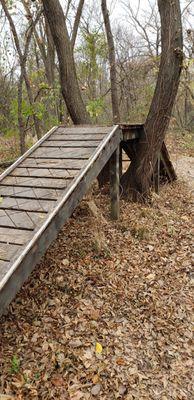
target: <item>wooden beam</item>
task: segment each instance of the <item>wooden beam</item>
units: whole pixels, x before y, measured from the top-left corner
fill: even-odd
[[[120,179],[123,173],[123,166],[122,151],[122,146],[120,143],[119,150],[119,171]]]
[[[125,141],[129,140],[138,139],[140,137],[143,127],[143,125],[141,124],[120,124],[120,127],[122,131],[122,140]]]
[[[120,212],[119,199],[119,192],[120,188],[119,186],[120,182],[119,163],[120,154],[120,150],[119,145],[116,150],[112,155],[110,159],[110,186],[111,206],[111,217],[114,221],[115,220],[119,219]]]

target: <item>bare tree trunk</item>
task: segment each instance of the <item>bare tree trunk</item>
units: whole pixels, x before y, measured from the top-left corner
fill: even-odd
[[[119,122],[120,120],[119,103],[118,99],[117,82],[116,60],[115,51],[114,41],[110,23],[109,14],[107,7],[107,3],[106,0],[102,0],[101,3],[101,7],[103,15],[104,23],[105,27],[108,46],[109,59],[110,69],[111,92],[112,108],[113,116],[113,120],[115,124]]]
[[[26,86],[27,93],[30,105],[33,107],[34,102],[33,97],[33,96],[30,84],[27,74],[26,69],[26,64],[29,47],[33,31],[32,27],[32,23],[30,26],[27,31],[26,36],[26,40],[24,53],[22,53],[18,35],[16,30],[15,25],[5,0],[0,0],[3,9],[6,16],[8,20],[13,37],[15,45],[16,48],[18,53],[21,71],[21,73],[25,82]],[[39,140],[41,136],[40,125],[39,127],[39,122],[35,114],[33,114],[33,117],[35,129],[38,138]],[[40,12],[37,16],[36,20],[34,23],[36,24],[40,16]]]
[[[45,29],[47,41],[47,45],[46,64],[45,62],[46,69],[46,73],[48,82],[51,87],[53,87],[54,83],[55,76],[54,72],[55,66],[55,47],[51,32],[49,24],[46,18],[45,20]]]
[[[110,71],[111,93],[112,111],[114,124],[117,124],[120,120],[119,104],[117,86],[117,81],[116,60],[115,51],[114,40],[111,28],[108,9],[107,8],[107,4],[106,0],[102,0],[101,2],[101,6],[104,22],[107,40],[108,48],[109,59]],[[108,162],[103,169],[99,175],[98,182],[99,180],[99,186],[101,187],[107,183],[109,179],[109,173],[110,167],[109,162]],[[121,170],[121,163],[122,161],[120,156],[120,158],[120,172]]]
[[[23,86],[23,76],[22,72],[21,72],[18,84],[18,126],[19,130],[20,146],[20,153],[23,154],[24,154],[26,150],[25,139],[25,133],[23,117],[22,112],[22,102],[23,96],[22,92]]]
[[[80,89],[78,83],[77,77],[71,42],[68,34],[65,17],[61,6],[59,0],[42,0],[43,4],[44,10],[45,15],[49,23],[51,32],[58,56],[62,93],[70,115],[74,124],[86,124],[90,123],[90,119],[85,106],[82,99]]]
[[[33,15],[31,11],[29,3],[25,0],[22,0],[22,3],[27,15],[27,18],[31,20],[33,30],[35,39],[39,48],[42,59],[45,69],[45,73],[47,81],[50,87],[53,87],[54,79],[55,57],[55,48],[52,36],[48,22],[45,17],[45,25],[43,29],[41,29],[42,25],[42,21],[40,19],[39,24],[40,28],[39,30],[39,34],[36,28],[36,23],[34,23],[33,19]],[[39,9],[39,5],[37,5],[37,12]]]
[[[183,55],[183,46],[181,16],[180,5],[179,0],[158,0],[158,4],[161,20],[161,29],[162,51],[158,78],[155,91],[147,118],[145,124],[145,131],[137,145],[136,150],[130,164],[129,168],[123,176],[121,182],[125,194],[130,196],[133,200],[144,199],[149,195],[151,183],[151,178],[156,164],[157,158],[162,146],[169,123],[179,84],[180,75],[182,67]]]
[[[74,48],[76,40],[78,30],[81,17],[83,9],[84,4],[84,0],[80,0],[78,5],[76,14],[74,23],[73,28],[72,34],[71,41],[72,48]]]

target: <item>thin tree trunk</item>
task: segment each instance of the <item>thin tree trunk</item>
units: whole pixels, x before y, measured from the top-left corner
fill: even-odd
[[[25,133],[23,117],[22,112],[22,101],[23,95],[22,91],[23,87],[23,76],[22,72],[21,72],[18,84],[18,123],[20,142],[20,151],[21,155],[25,153],[26,149],[25,140]]]
[[[55,45],[58,57],[59,63],[60,78],[61,82],[62,93],[70,115],[74,124],[86,124],[90,123],[90,119],[85,106],[82,99],[80,89],[78,83],[75,64],[73,54],[71,42],[68,34],[65,17],[61,6],[59,0],[42,0],[45,14],[50,26],[50,28]]]
[[[84,4],[84,0],[80,0],[78,5],[76,14],[74,23],[73,28],[72,34],[71,41],[72,48],[74,48],[77,36],[79,25],[83,9]]]
[[[181,16],[180,5],[179,0],[158,0],[159,9],[161,20],[161,29],[162,51],[158,78],[155,91],[147,118],[145,124],[145,130],[136,148],[136,151],[131,161],[129,168],[123,176],[121,182],[125,194],[130,196],[133,200],[144,199],[148,197],[150,191],[152,175],[156,165],[157,157],[161,149],[169,123],[179,84],[183,58],[183,46]]]
[[[13,37],[16,49],[18,53],[20,63],[21,73],[23,76],[26,86],[27,93],[30,105],[31,105],[33,109],[34,102],[33,100],[33,96],[29,80],[27,75],[26,68],[27,55],[28,53],[30,42],[32,35],[33,32],[32,25],[30,26],[26,35],[26,40],[24,54],[23,54],[21,49],[18,35],[15,26],[14,22],[10,13],[9,12],[7,5],[5,0],[0,0],[3,9],[6,16],[8,20]],[[41,133],[40,129],[39,122],[35,114],[33,112],[33,117],[35,129],[38,139],[40,139],[41,135]],[[37,23],[38,20],[40,16],[40,13],[37,15],[36,22],[33,23]]]
[[[113,118],[113,123],[116,124],[120,121],[120,117],[119,104],[117,86],[117,81],[116,60],[115,51],[114,40],[111,28],[108,9],[107,8],[107,4],[106,0],[102,0],[101,2],[101,6],[104,22],[107,40],[110,70],[111,93],[112,110]],[[109,179],[109,173],[110,167],[108,162],[103,169],[99,175],[99,186],[101,187],[107,183]],[[120,172],[122,168],[122,163],[121,156],[119,160],[120,164]],[[120,151],[122,151],[121,148]]]
[[[45,21],[45,29],[47,40],[47,48],[46,61],[46,65],[47,79],[50,86],[53,87],[54,83],[55,76],[54,72],[55,64],[55,47],[50,28],[49,24],[46,18]]]
[[[185,70],[185,78],[184,91],[185,89],[184,98],[184,128],[187,129],[188,129],[189,111],[189,93],[188,87],[189,85],[189,71],[187,67]]]
[[[40,36],[36,28],[36,24],[33,20],[33,15],[31,11],[30,6],[25,0],[21,0],[27,14],[27,17],[30,18],[35,38],[44,64],[47,81],[50,87],[52,87],[54,82],[54,78],[55,56],[55,48],[49,25],[45,17],[45,22],[44,33],[41,28],[40,31]],[[39,21],[39,25],[43,22]],[[45,37],[45,33],[46,35],[46,40]]]
[[[105,27],[108,46],[109,62],[110,66],[110,70],[111,92],[112,108],[113,116],[113,121],[116,125],[120,120],[119,103],[118,99],[117,82],[116,60],[115,51],[114,40],[111,28],[108,9],[107,8],[107,4],[106,0],[102,0],[101,3],[101,7],[103,15],[104,23]]]

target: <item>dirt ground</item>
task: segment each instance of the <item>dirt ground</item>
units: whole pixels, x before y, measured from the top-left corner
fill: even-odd
[[[184,156],[173,156],[172,158],[175,169],[179,178],[181,178],[186,181],[193,192],[194,194],[194,157]]]

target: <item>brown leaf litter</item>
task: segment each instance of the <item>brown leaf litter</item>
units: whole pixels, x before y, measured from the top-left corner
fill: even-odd
[[[9,308],[8,314],[1,319],[0,344],[0,399],[35,400],[59,399],[76,400],[99,399],[104,400],[121,399],[188,400],[193,399],[191,346],[192,336],[191,317],[192,313],[192,296],[191,287],[194,282],[191,267],[192,245],[191,200],[188,189],[181,183],[177,182],[171,186],[163,187],[160,197],[154,194],[152,206],[131,204],[121,200],[121,221],[112,223],[109,218],[109,197],[96,191],[94,196],[95,204],[83,201],[47,253]]]

